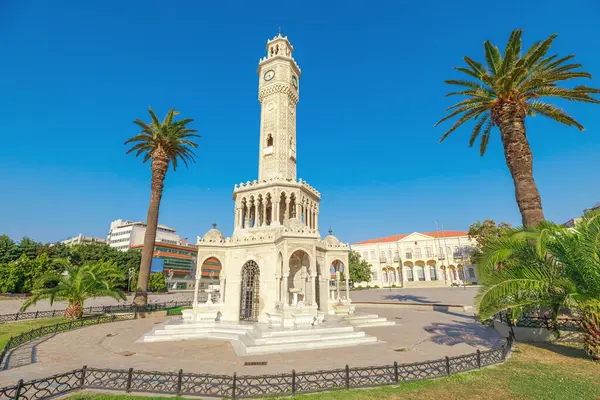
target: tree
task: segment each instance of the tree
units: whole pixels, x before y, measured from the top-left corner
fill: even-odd
[[[590,218],[585,216],[583,221],[571,230],[543,221],[537,228],[522,228],[509,235],[490,240],[484,248],[478,267],[483,287],[477,297],[477,304],[480,317],[486,319],[502,311],[511,310],[515,319],[523,312],[536,307],[549,307],[555,321],[561,307],[568,307],[575,310],[582,318],[584,345],[587,353],[595,360],[600,360],[600,259],[598,255],[600,251],[600,214]]]
[[[161,272],[158,272],[151,274],[149,282],[149,291],[154,292],[162,292],[167,290],[167,286],[164,274]]]
[[[505,222],[501,222],[497,226],[494,220],[488,219],[482,222],[478,221],[470,225],[468,233],[469,239],[475,241],[478,245],[470,250],[470,260],[472,264],[477,264],[477,261],[481,254],[481,249],[485,247],[491,240],[496,239],[504,235],[510,234],[512,230],[511,225]]]
[[[354,251],[350,251],[349,256],[349,270],[350,280],[357,283],[360,282],[367,282],[371,281],[371,265],[366,260],[362,260],[359,254]]]
[[[133,144],[133,146],[127,150],[127,154],[135,152],[135,156],[143,155],[143,162],[151,161],[151,195],[148,210],[146,228],[138,282],[133,304],[139,306],[147,305],[147,292],[159,214],[159,210],[166,174],[171,163],[175,172],[179,159],[187,166],[189,162],[194,162],[196,157],[192,149],[199,145],[190,139],[198,137],[195,130],[186,127],[194,119],[184,119],[174,122],[174,117],[179,114],[174,109],[170,109],[163,121],[159,121],[151,107],[149,111],[152,120],[149,124],[137,118],[134,122],[142,130],[135,136],[126,141],[124,145]]]
[[[5,235],[0,235],[0,264],[15,261],[18,257],[17,245],[9,236]]]
[[[71,247],[71,262],[75,265],[82,265],[91,261],[104,261],[117,259],[121,252],[121,251],[106,244],[94,243],[86,243],[84,244],[76,244]]]
[[[42,243],[35,241],[28,237],[23,237],[17,246],[17,252],[19,257],[24,254],[30,259],[34,259],[39,253],[40,248],[42,247]]]
[[[539,114],[566,125],[584,129],[582,125],[560,108],[540,100],[546,97],[593,103],[600,102],[589,95],[600,93],[599,89],[576,85],[573,89],[558,87],[558,83],[577,78],[592,78],[589,73],[578,71],[582,64],[565,63],[575,57],[571,55],[560,58],[556,55],[546,56],[556,35],[551,36],[545,40],[536,42],[523,56],[521,52],[521,29],[512,31],[503,56],[497,48],[488,41],[483,44],[487,66],[463,56],[468,68],[455,68],[475,80],[446,80],[447,84],[459,86],[462,90],[449,93],[445,96],[462,96],[466,98],[445,110],[450,113],[437,122],[435,126],[460,114],[459,120],[440,138],[440,143],[457,128],[470,120],[476,121],[470,140],[470,147],[480,137],[480,154],[484,156],[493,126],[499,127],[506,162],[514,182],[516,198],[522,217],[523,226],[535,226],[544,219],[540,195],[533,177],[532,155],[526,135],[525,118]]]
[[[121,273],[113,263],[108,261],[97,261],[78,266],[68,265],[64,274],[48,271],[37,280],[31,297],[23,304],[21,311],[25,311],[30,306],[36,304],[39,300],[48,299],[52,305],[55,300],[67,300],[69,304],[63,316],[68,319],[79,318],[83,315],[83,307],[87,298],[106,296],[119,300],[125,300],[126,298],[123,292],[115,288],[115,283],[122,279]]]

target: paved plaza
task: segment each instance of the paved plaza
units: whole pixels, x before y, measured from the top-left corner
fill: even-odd
[[[236,355],[229,341],[207,340],[198,340],[152,343],[142,343],[136,341],[154,327],[173,318],[153,318],[105,324],[79,329],[45,338],[17,349],[8,359],[8,369],[0,372],[0,386],[12,384],[21,378],[27,380],[42,377],[87,365],[91,367],[118,368],[134,368],[144,370],[177,371],[181,368],[186,372],[228,374],[260,374],[289,372],[339,368],[345,365],[362,366],[414,362],[464,354],[498,345],[501,339],[493,328],[481,326],[473,317],[471,312],[440,311],[419,311],[389,305],[384,307],[357,306],[357,312],[375,313],[396,322],[397,326],[362,328],[367,334],[376,336],[380,342],[367,345],[320,350],[313,350],[241,357]],[[246,361],[268,361],[266,366],[243,366]]]

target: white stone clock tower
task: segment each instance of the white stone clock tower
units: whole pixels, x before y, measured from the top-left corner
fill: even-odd
[[[300,69],[292,57],[293,47],[287,39],[280,34],[266,44],[267,56],[260,60],[258,69],[259,81],[259,100],[261,104],[260,144],[259,149],[259,180],[277,179],[296,180],[296,108],[299,98],[299,80],[301,73]]]

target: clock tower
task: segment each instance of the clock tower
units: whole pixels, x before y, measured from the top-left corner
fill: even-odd
[[[259,93],[258,98],[261,106],[259,161],[259,181],[275,179],[296,181],[296,108],[299,98],[299,80],[301,73],[300,69],[293,58],[293,47],[286,37],[279,35],[266,43],[267,56],[261,59],[258,66],[259,84]]]

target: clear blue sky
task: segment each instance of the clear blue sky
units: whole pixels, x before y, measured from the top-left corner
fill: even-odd
[[[469,129],[458,130],[443,144],[436,143],[444,128],[432,128],[451,101],[442,96],[451,89],[442,80],[458,77],[453,68],[466,55],[483,61],[483,41],[489,39],[503,48],[512,28],[524,28],[524,46],[558,32],[553,51],[564,55],[572,53],[596,79],[585,84],[600,87],[599,3],[595,0],[530,2],[506,1],[502,5],[476,1],[253,2],[51,1],[2,0],[0,4],[0,232],[17,239],[26,235],[42,241],[56,241],[79,233],[105,237],[112,219],[145,220],[149,195],[149,167],[125,153],[124,141],[137,132],[132,120],[147,117],[147,106],[151,106],[162,116],[172,106],[194,119],[201,136],[197,164],[168,173],[159,220],[191,239],[203,234],[215,219],[226,235],[231,235],[233,220],[232,185],[256,178],[260,108],[257,98],[257,65],[267,40],[275,35],[279,26],[295,47],[295,58],[303,70],[298,117],[298,175],[322,192],[320,223],[323,235],[330,224],[340,239],[349,242],[397,233],[434,230],[436,220],[447,229],[465,229],[475,220],[488,218],[518,224],[520,220],[511,179],[504,160],[497,130],[484,157],[468,147]],[[528,120],[528,133],[534,156],[534,170],[547,218],[562,223],[600,199],[600,105],[566,104],[566,109],[588,128],[583,133],[539,117]]]

